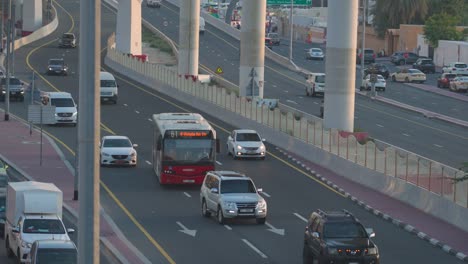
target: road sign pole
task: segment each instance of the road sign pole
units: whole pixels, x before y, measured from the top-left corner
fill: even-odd
[[[294,29],[293,22],[293,16],[294,0],[291,0],[290,20],[290,42],[289,55],[289,59],[292,63],[293,49],[293,33]]]
[[[40,109],[40,166],[42,166],[43,152],[43,107],[41,104]]]
[[[362,16],[362,37],[361,54],[360,52],[361,60],[361,78],[364,78],[365,56],[365,51],[364,53],[365,45],[366,26],[366,4],[367,0],[362,0],[363,4],[363,10],[361,14]]]

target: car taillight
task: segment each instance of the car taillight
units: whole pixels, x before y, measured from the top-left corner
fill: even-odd
[[[456,68],[451,69],[454,70],[456,70]]]
[[[448,82],[450,80],[446,78],[443,79],[444,82]]]
[[[377,55],[373,54],[373,58],[377,57],[375,56]]]

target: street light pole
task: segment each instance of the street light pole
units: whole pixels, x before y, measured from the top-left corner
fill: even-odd
[[[290,42],[289,55],[289,59],[292,63],[293,53],[292,55],[293,49],[293,16],[294,0],[291,0],[290,20]]]
[[[6,61],[5,66],[6,74],[6,78],[5,82],[6,84],[5,105],[4,119],[5,121],[9,121],[10,104],[10,77],[9,68],[10,54],[11,24],[11,0],[9,3],[8,10],[7,31],[7,39],[6,46],[7,44]]]
[[[12,12],[11,27],[11,42],[12,46],[11,51],[11,71],[14,76],[15,73],[15,43],[16,31],[16,27],[15,23],[16,17],[15,13],[16,11],[16,5],[13,3],[11,8]]]
[[[361,79],[365,78],[364,74],[365,60],[365,51],[364,53],[365,46],[365,42],[366,24],[366,4],[367,0],[362,0],[363,4],[363,10],[361,14],[362,16],[362,37],[361,54],[360,52],[361,60]]]

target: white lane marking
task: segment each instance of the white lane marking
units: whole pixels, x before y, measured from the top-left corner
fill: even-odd
[[[227,61],[227,59],[224,59],[224,61]]]
[[[144,161],[149,165],[151,165],[151,162],[147,160]]]
[[[440,148],[442,148],[443,146],[436,144],[433,145]]]
[[[224,225],[225,228],[229,230],[233,230],[232,229],[230,226],[226,225]]]
[[[260,193],[262,194],[269,198],[272,196],[267,193],[263,191]]]
[[[151,122],[152,122],[152,119],[148,118],[147,120]]]
[[[273,87],[277,88],[276,87],[278,86],[273,84]]]
[[[302,216],[297,213],[293,213],[294,215],[300,219],[305,222],[308,222],[308,220]]]
[[[412,99],[417,99],[417,97],[412,97]]]
[[[196,236],[197,230],[191,230],[184,226],[181,222],[177,221],[176,224],[180,226],[182,229],[183,230],[178,230],[181,232],[191,236],[194,237]]]
[[[241,240],[251,248],[263,258],[267,258],[267,256],[253,245],[246,239],[243,239]]]
[[[216,160],[216,162],[218,165],[222,165],[222,163]]]
[[[450,109],[453,111],[458,111],[458,109],[454,108]]]
[[[267,230],[279,235],[284,236],[285,232],[285,230],[283,229],[279,229],[275,227],[271,224],[267,222],[264,224],[270,228],[268,229]]]
[[[126,104],[122,104],[126,107],[129,105]]]
[[[190,198],[191,198],[191,195],[189,193],[185,192],[184,191],[184,195]]]
[[[217,54],[218,57],[222,56],[220,55],[222,54]]]
[[[409,137],[410,137],[410,135],[405,133],[403,133],[404,136]]]
[[[437,105],[438,104],[434,102],[430,103],[433,105]]]
[[[233,66],[236,64],[232,63],[230,64]]]
[[[294,101],[290,100],[286,100],[286,102],[292,103],[297,105],[298,103]]]
[[[135,113],[139,114],[140,112],[136,110],[135,109]]]
[[[379,124],[375,124],[379,127],[383,127],[382,128],[385,126]]]
[[[301,96],[297,97],[300,99],[303,99],[303,97]]]
[[[287,90],[283,90],[283,92],[288,93],[290,92]]]
[[[312,102],[317,105],[318,105],[318,102]]]

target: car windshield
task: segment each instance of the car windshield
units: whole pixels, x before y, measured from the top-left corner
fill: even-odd
[[[312,48],[311,51],[313,52],[317,52],[321,53],[323,51],[320,49],[316,48]]]
[[[222,195],[223,194],[232,193],[256,193],[256,191],[254,185],[251,180],[223,180],[225,181],[221,181],[221,186],[220,186]]]
[[[164,142],[163,156],[163,160],[168,161],[176,161],[181,163],[188,164],[196,163],[202,161],[214,161],[214,156],[213,141],[210,139],[165,139]]]
[[[127,139],[105,139],[103,145],[103,147],[119,148],[120,147],[132,147],[132,146],[131,142]]]
[[[325,83],[325,75],[320,75],[316,76],[316,82],[319,83]]]
[[[455,64],[454,67],[457,68],[467,68],[467,64],[463,64],[465,63],[461,64]]]
[[[5,212],[6,200],[6,196],[0,196],[0,212]]]
[[[19,79],[15,78],[10,78],[9,84],[12,85],[21,85],[21,81]],[[3,85],[6,84],[6,78],[3,78],[1,81],[2,86]]]
[[[70,98],[52,98],[51,101],[51,105],[58,107],[75,107],[75,105],[72,99]]]
[[[367,50],[367,48],[364,52],[366,53],[364,54],[372,54],[375,52],[372,50]]]
[[[422,59],[421,64],[426,65],[432,65],[433,63],[433,61],[431,60],[423,60]]]
[[[456,77],[458,75],[454,74],[446,74],[445,77],[446,78],[452,79]]]
[[[100,82],[100,86],[103,87],[115,87],[117,86],[115,81],[113,80],[101,80]]]
[[[377,79],[380,81],[385,81],[384,77],[380,75],[377,75]]]
[[[260,138],[257,133],[237,133],[236,137],[236,141],[261,141]]]
[[[64,63],[64,61],[62,60],[49,60],[49,65],[63,65]]]
[[[74,35],[70,34],[63,34],[62,38],[67,39],[74,39]]]
[[[63,225],[60,220],[52,219],[26,219],[23,224],[23,233],[47,234],[65,234],[65,231]]]
[[[416,69],[408,69],[408,72],[411,74],[418,74],[422,73],[422,72]]]
[[[323,230],[323,237],[326,238],[367,238],[367,234],[365,230],[360,223],[352,222],[329,222],[324,225]]]
[[[36,262],[34,263],[41,264],[76,264],[77,262],[77,250],[75,249],[61,248],[39,248],[37,253]]]

